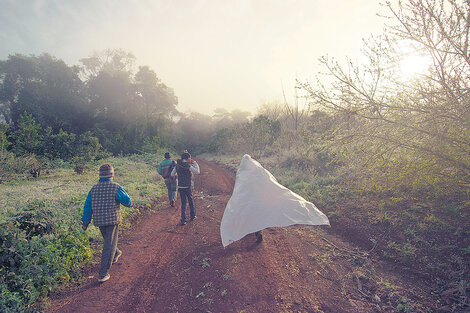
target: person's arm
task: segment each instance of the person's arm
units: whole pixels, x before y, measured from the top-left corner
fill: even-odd
[[[119,186],[119,187],[116,198],[120,203],[127,207],[131,207],[134,205],[132,199],[122,187],[123,186]]]
[[[91,195],[92,194],[88,193],[83,209],[82,222],[82,226],[83,230],[86,230],[91,220],[92,215],[91,196]]]
[[[200,173],[200,169],[198,164],[194,159],[193,161],[189,169],[190,169],[190,171],[194,174],[198,174]]]

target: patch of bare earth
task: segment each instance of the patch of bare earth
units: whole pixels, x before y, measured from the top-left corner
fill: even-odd
[[[133,229],[121,235],[119,245],[124,254],[110,270],[111,279],[100,285],[95,278],[100,264],[94,264],[85,275],[93,276],[76,288],[51,296],[50,312],[393,312],[400,297],[404,296],[417,303],[432,303],[432,299],[428,298],[426,287],[395,272],[385,265],[371,258],[366,251],[351,247],[337,237],[328,233],[324,227],[295,226],[263,230],[263,242],[257,244],[255,235],[249,235],[224,249],[221,243],[219,229],[224,209],[233,189],[234,175],[215,164],[200,159],[201,174],[196,176],[194,196],[197,213],[197,219],[183,226],[179,225],[180,217],[179,200],[176,208],[169,207],[166,197],[154,205],[159,207],[157,213],[148,214],[137,223]]]

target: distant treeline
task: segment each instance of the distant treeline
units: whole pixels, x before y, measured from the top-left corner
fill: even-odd
[[[2,148],[12,149],[16,154],[29,153],[44,154],[53,157],[69,158],[76,150],[75,146],[82,146],[91,141],[92,145],[97,146],[92,136],[97,138],[104,149],[114,154],[121,153],[127,154],[142,151],[148,145],[159,144],[168,139],[169,120],[178,114],[176,109],[177,99],[172,90],[160,81],[155,72],[146,66],[142,66],[134,73],[134,56],[119,50],[109,50],[97,55],[81,60],[81,66],[69,66],[62,61],[47,54],[39,56],[10,55],[6,61],[0,61],[0,118],[3,122],[0,135]],[[58,149],[57,144],[64,146]]]
[[[250,113],[238,110],[216,109],[213,116],[206,115],[195,112],[185,114],[177,110],[178,100],[172,89],[163,83],[149,66],[141,66],[135,71],[135,57],[130,53],[120,50],[106,50],[91,57],[80,60],[80,65],[70,66],[63,61],[48,54],[27,56],[19,54],[11,55],[5,60],[0,61],[0,151],[4,162],[7,151],[18,157],[31,156],[84,163],[102,154],[130,154],[156,151],[163,146],[181,151],[185,149],[198,153],[223,151],[227,148],[222,146],[221,137],[229,128],[249,122]],[[221,128],[225,130],[215,135]]]

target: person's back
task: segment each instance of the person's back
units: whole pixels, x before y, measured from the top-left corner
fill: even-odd
[[[120,202],[116,198],[120,186],[119,184],[109,180],[100,181],[95,185],[91,188],[90,192],[91,196],[91,205],[93,209],[93,224],[98,227],[103,226],[112,225],[121,223]]]
[[[171,169],[177,164],[171,159],[165,159],[159,164],[158,173],[165,179],[170,179]]]
[[[192,173],[191,175],[190,167],[190,163],[188,162],[183,162],[183,160],[178,158],[176,166],[176,170],[178,178],[179,183],[179,187],[183,188],[187,188],[191,187]]]

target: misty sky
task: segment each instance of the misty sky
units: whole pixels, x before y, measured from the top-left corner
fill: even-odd
[[[294,102],[293,89],[296,77],[302,80],[313,79],[318,69],[318,58],[326,54],[339,58],[358,55],[363,39],[381,32],[385,20],[375,15],[386,11],[379,4],[378,0],[150,0],[0,0],[0,60],[5,60],[9,54],[19,53],[28,55],[46,52],[72,65],[78,64],[80,59],[109,48],[119,48],[132,53],[137,57],[137,65],[149,65],[164,83],[173,88],[179,99],[179,109],[184,112],[195,111],[211,115],[215,108],[238,109],[254,112],[263,102],[283,101],[282,90],[283,85],[288,102]]]

